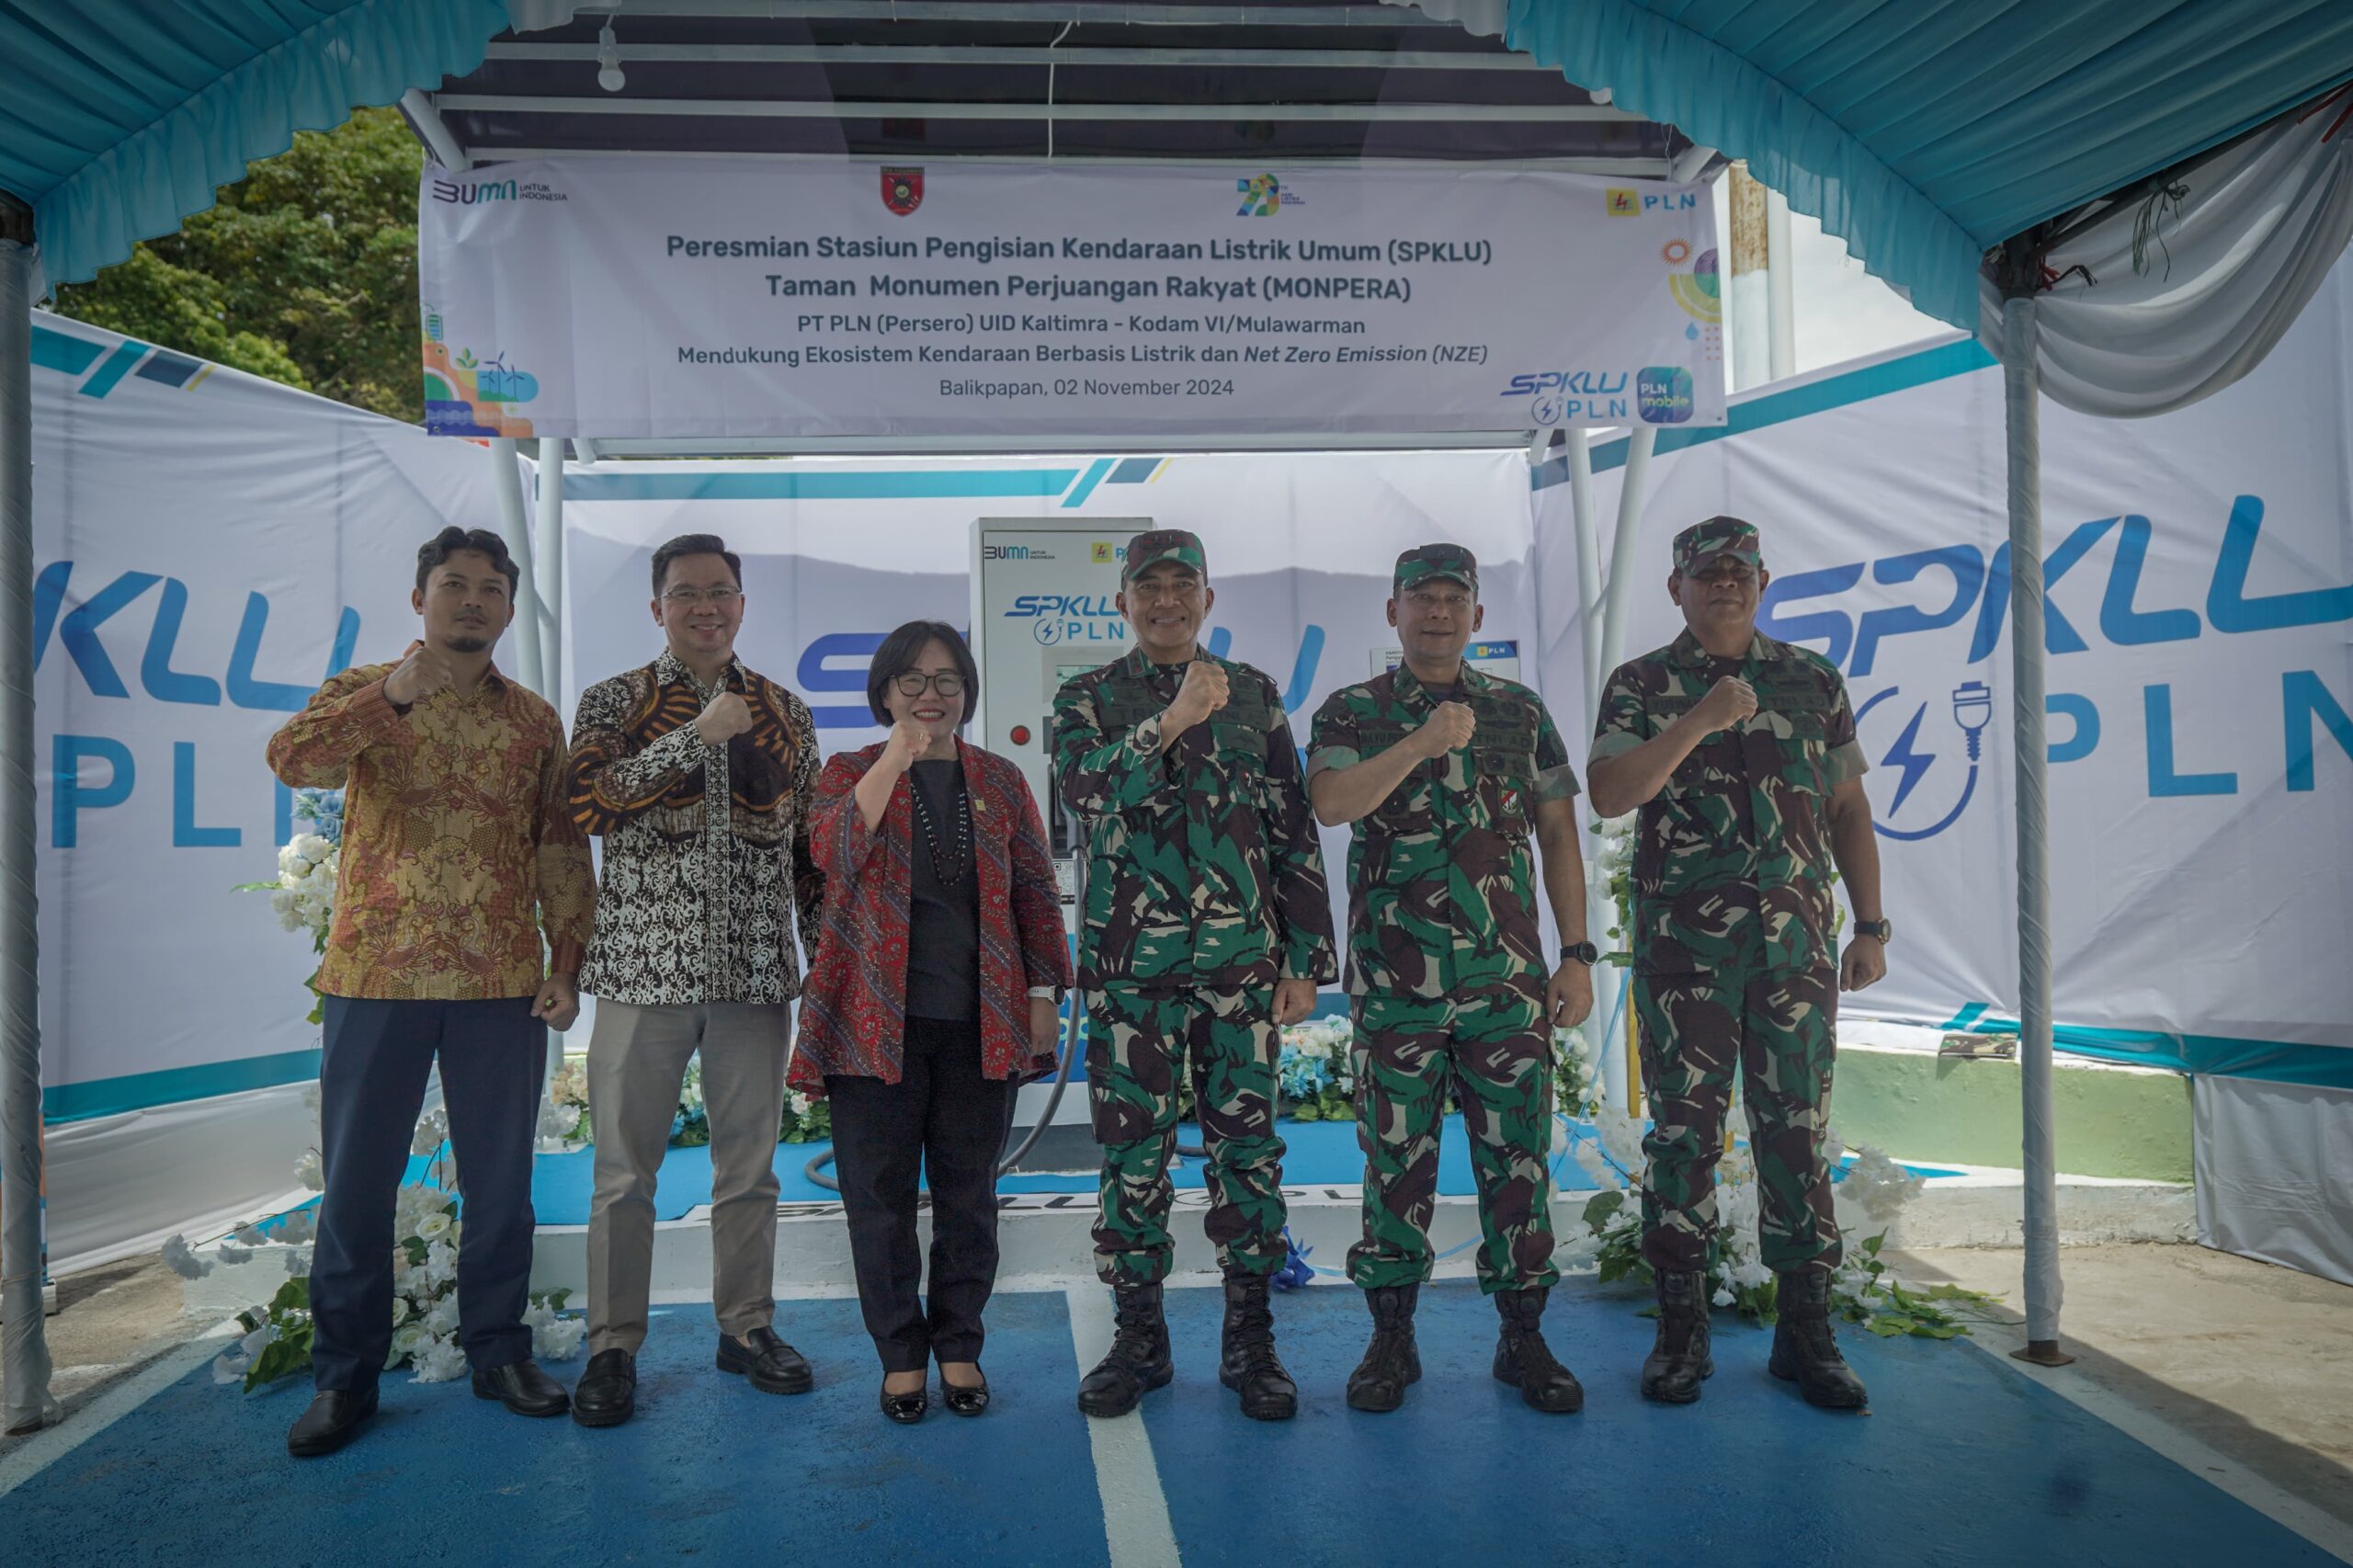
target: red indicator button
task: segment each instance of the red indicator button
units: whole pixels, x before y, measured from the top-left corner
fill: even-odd
[[[1012,743],[1017,745],[1025,745],[1031,740],[1031,733],[1026,725],[1015,725],[1009,734]]]

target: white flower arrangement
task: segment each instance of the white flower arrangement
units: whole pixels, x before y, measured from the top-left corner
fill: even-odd
[[[1849,1238],[1840,1265],[1832,1276],[1832,1312],[1879,1335],[1949,1338],[1967,1333],[1970,1322],[1984,1320],[1992,1298],[1949,1284],[1923,1288],[1905,1284],[1880,1259],[1888,1228],[1925,1180],[1896,1165],[1882,1151],[1862,1146],[1840,1181],[1878,1228],[1859,1240]],[[1712,1305],[1733,1308],[1749,1321],[1770,1324],[1778,1316],[1778,1276],[1762,1261],[1757,1227],[1761,1202],[1753,1157],[1745,1142],[1735,1142],[1720,1159],[1716,1171],[1717,1225],[1710,1247],[1705,1280]],[[1619,1112],[1598,1118],[1599,1153],[1579,1145],[1578,1163],[1604,1188],[1586,1206],[1585,1218],[1602,1281],[1651,1278],[1653,1272],[1640,1252],[1643,1178],[1647,1167],[1641,1147],[1641,1124]],[[1824,1156],[1835,1167],[1847,1147],[1833,1130],[1824,1132]]]
[[[455,1166],[446,1144],[447,1118],[438,1108],[420,1119],[411,1147],[435,1160],[419,1181],[399,1187],[395,1195],[392,1330],[386,1371],[407,1365],[420,1382],[447,1381],[465,1375],[468,1364],[458,1340],[460,1315],[456,1280],[464,1222],[455,1197]],[[310,1365],[313,1333],[309,1297],[309,1273],[315,1231],[315,1215],[308,1208],[235,1232],[235,1239],[283,1251],[287,1278],[269,1302],[239,1314],[247,1335],[215,1360],[216,1381],[240,1381],[249,1392],[300,1371]],[[534,1355],[544,1360],[568,1360],[578,1354],[585,1335],[585,1322],[563,1314],[567,1291],[533,1294],[524,1320],[531,1331]],[[182,1238],[176,1237],[164,1249],[165,1263],[192,1278],[210,1270],[211,1262],[195,1257]],[[315,1149],[305,1153],[299,1169],[313,1187],[318,1158]]]

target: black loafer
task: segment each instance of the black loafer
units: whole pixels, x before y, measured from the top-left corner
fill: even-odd
[[[926,1415],[928,1406],[928,1387],[920,1387],[909,1392],[896,1393],[884,1390],[880,1396],[880,1407],[883,1415],[893,1423],[911,1425],[921,1421]]]
[[[563,1415],[571,1405],[566,1390],[528,1358],[487,1370],[475,1369],[471,1378],[476,1398],[499,1401],[510,1413],[533,1417],[551,1417]]]
[[[716,1365],[721,1371],[746,1376],[753,1386],[764,1392],[789,1394],[807,1393],[813,1386],[813,1373],[809,1362],[769,1327],[764,1326],[749,1331],[749,1346],[722,1332],[720,1336]]]
[[[953,1415],[966,1417],[978,1416],[985,1412],[990,1403],[990,1391],[984,1377],[981,1384],[966,1387],[949,1382],[942,1377],[942,1403]]]
[[[608,1427],[627,1422],[633,1415],[636,1378],[633,1356],[627,1350],[616,1348],[599,1352],[591,1358],[572,1396],[572,1415],[576,1424],[590,1427]]]
[[[321,1390],[289,1430],[286,1445],[293,1457],[320,1457],[335,1451],[347,1444],[378,1410],[378,1392],[372,1388],[363,1391]]]

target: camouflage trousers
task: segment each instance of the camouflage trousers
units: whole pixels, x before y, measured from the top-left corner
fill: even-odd
[[[1372,994],[1356,998],[1353,1058],[1359,1143],[1367,1158],[1363,1187],[1363,1239],[1348,1252],[1350,1278],[1362,1289],[1415,1284],[1430,1278],[1434,1259],[1427,1233],[1436,1201],[1443,1101],[1450,1086],[1464,1120],[1478,1197],[1482,1240],[1475,1267],[1483,1291],[1518,1290],[1555,1284],[1549,1160],[1553,1085],[1540,995],[1529,989],[1494,984],[1446,1000]]]
[[[1840,1263],[1842,1247],[1824,1153],[1836,1046],[1836,971],[1826,966],[1792,973],[1743,971],[1635,977],[1633,991],[1641,1031],[1641,1062],[1654,1126],[1643,1142],[1649,1161],[1643,1199],[1643,1256],[1655,1270],[1704,1270],[1718,1219],[1714,1178],[1735,1071],[1741,1072],[1759,1204],[1760,1259],[1777,1272]]]
[[[1207,1232],[1227,1273],[1268,1274],[1287,1259],[1280,1161],[1286,1147],[1276,1132],[1278,1032],[1272,1019],[1273,985],[1239,987],[1122,988],[1090,992],[1086,1058],[1093,1132],[1102,1150],[1099,1215],[1093,1235],[1099,1276],[1111,1285],[1156,1283],[1168,1274],[1175,1248],[1169,1227],[1174,1191],[1168,1172],[1176,1140],[1179,1074],[1189,1062],[1195,1105],[1206,1153]]]

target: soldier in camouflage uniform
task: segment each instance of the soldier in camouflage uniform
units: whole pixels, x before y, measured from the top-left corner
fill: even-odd
[[[1741,1072],[1759,1190],[1761,1259],[1779,1273],[1779,1318],[1769,1368],[1818,1406],[1861,1409],[1867,1393],[1839,1354],[1828,1323],[1828,1281],[1842,1255],[1823,1148],[1832,1076],[1837,994],[1881,979],[1891,926],[1881,915],[1878,859],[1855,722],[1840,675],[1827,660],[1756,631],[1766,574],[1753,525],[1719,516],[1677,535],[1668,588],[1688,622],[1676,642],[1619,666],[1602,697],[1587,772],[1595,810],[1611,817],[1640,806],[1632,869],[1634,995],[1652,1119],[1643,1210],[1643,1256],[1655,1274],[1661,1311],[1656,1345],[1642,1373],[1645,1397],[1689,1403],[1711,1371],[1704,1276],[1715,1219],[1713,1179],[1734,1072]],[[1857,935],[1840,960],[1830,881],[1834,862],[1854,904]]]
[[[1495,1298],[1504,1326],[1492,1370],[1537,1409],[1563,1414],[1582,1408],[1582,1388],[1547,1348],[1539,1326],[1550,1287],[1558,1280],[1550,1210],[1551,1028],[1580,1023],[1592,1002],[1583,869],[1573,802],[1578,789],[1563,740],[1535,692],[1463,663],[1463,649],[1483,622],[1473,554],[1456,544],[1428,544],[1399,557],[1387,612],[1403,642],[1404,665],[1385,676],[1334,692],[1315,715],[1308,759],[1310,795],[1327,826],[1350,821],[1348,980],[1357,1024],[1353,1049],[1359,1142],[1366,1156],[1362,1241],[1349,1252],[1351,1279],[1367,1292],[1374,1336],[1347,1386],[1347,1403],[1363,1411],[1394,1411],[1421,1370],[1412,1326],[1419,1284],[1429,1278],[1441,1110],[1449,1087],[1461,1109],[1478,1188],[1483,1244],[1475,1261],[1482,1290]],[[1538,924],[1530,832],[1543,851],[1545,890],[1564,941],[1557,969],[1545,961]]]
[[[1089,1012],[1086,1064],[1094,1134],[1104,1150],[1095,1243],[1100,1276],[1116,1289],[1118,1331],[1108,1357],[1081,1381],[1079,1406],[1089,1415],[1121,1415],[1173,1375],[1160,1293],[1174,1254],[1169,1232],[1178,1077],[1188,1063],[1207,1155],[1208,1234],[1219,1248],[1226,1301],[1220,1376],[1253,1418],[1280,1420],[1296,1413],[1296,1388],[1275,1354],[1267,1279],[1287,1258],[1276,1103],[1279,1028],[1307,1016],[1318,983],[1336,979],[1328,892],[1296,748],[1274,683],[1256,668],[1209,655],[1195,640],[1213,600],[1199,540],[1186,530],[1150,530],[1129,543],[1118,603],[1137,642],[1126,658],[1068,681],[1056,697],[1053,757],[1063,804],[1089,821],[1088,881],[1078,956]]]

